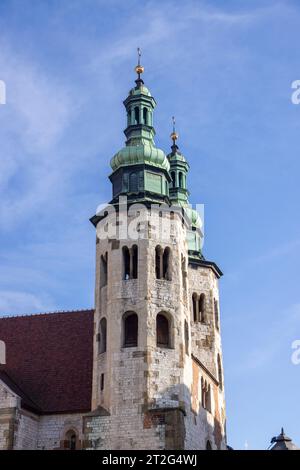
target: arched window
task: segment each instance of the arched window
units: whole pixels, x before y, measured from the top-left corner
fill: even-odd
[[[179,172],[179,187],[182,188],[183,188],[183,176],[182,172]]]
[[[171,280],[171,251],[169,247],[166,247],[164,250],[161,246],[157,246],[155,250],[155,262],[156,278],[159,279]]]
[[[207,410],[209,412],[211,412],[211,388],[210,384],[208,384],[206,380],[203,379],[203,376],[201,379],[201,399],[203,408]]]
[[[206,321],[205,303],[205,295],[203,294],[201,294],[199,300],[199,319],[201,323],[205,323]]]
[[[69,430],[65,435],[64,445],[65,449],[70,450],[76,450],[77,448],[77,435],[75,431],[73,430]]]
[[[212,450],[212,448],[211,444],[209,440],[207,440],[206,446],[206,450]]]
[[[219,354],[218,353],[217,358],[218,375],[219,386],[222,391],[223,388],[222,371],[221,359]]]
[[[100,391],[103,391],[104,389],[104,373],[102,373],[100,377]]]
[[[99,349],[99,353],[103,353],[106,352],[107,344],[107,322],[106,318],[102,318],[100,321],[100,326]]]
[[[148,111],[146,107],[144,107],[143,110],[143,122],[146,126],[148,123]]]
[[[218,302],[215,298],[214,301],[214,310],[215,322],[215,326],[218,331],[219,329],[219,313]]]
[[[207,387],[206,394],[206,407],[207,411],[211,413],[211,386],[210,383]]]
[[[132,312],[128,312],[124,314],[123,319],[123,323],[124,337],[123,346],[124,348],[131,347],[137,347],[138,343],[138,317],[136,313]]]
[[[169,247],[166,247],[163,253],[163,278],[167,280],[171,280],[170,263],[170,254],[171,252]]]
[[[198,297],[196,293],[193,293],[192,297],[193,311],[193,318],[194,322],[198,322]]]
[[[171,172],[172,183],[172,187],[175,188],[176,186],[176,175],[174,171]]]
[[[108,271],[108,256],[107,252],[103,255],[101,255],[100,260],[100,287],[103,287],[107,285]]]
[[[205,382],[203,377],[201,377],[201,400],[203,408],[205,409],[205,397],[206,399],[205,390]]]
[[[130,255],[129,248],[126,246],[122,248],[123,258],[123,279],[126,280],[130,279]]]
[[[161,247],[160,246],[156,246],[155,251],[155,255],[156,273],[156,277],[157,279],[161,279],[162,275],[161,276],[162,269],[161,265],[162,257],[162,251],[163,251]]]
[[[137,279],[138,275],[138,249],[137,245],[133,245],[131,250],[132,262],[132,277],[133,279]]]
[[[188,356],[189,354],[189,333],[188,324],[186,320],[185,320],[184,324],[184,328],[185,344],[185,352]]]
[[[126,280],[133,279],[137,279],[138,275],[138,249],[137,245],[133,245],[130,249],[126,246],[122,248],[123,258],[123,279]]]
[[[137,107],[134,108],[135,124],[140,124],[140,119],[139,108]]]
[[[163,348],[170,348],[170,327],[168,318],[163,314],[159,313],[156,318],[156,330],[157,346]]]

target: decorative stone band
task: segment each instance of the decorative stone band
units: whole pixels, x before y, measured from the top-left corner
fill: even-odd
[[[201,361],[192,354],[191,356],[192,358],[199,366],[211,379],[217,386],[219,386],[219,382],[215,376],[207,369]]]

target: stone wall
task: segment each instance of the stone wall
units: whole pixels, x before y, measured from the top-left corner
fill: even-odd
[[[203,449],[209,439],[213,448],[224,448],[224,420],[223,391],[219,390],[217,378],[217,352],[221,353],[220,335],[214,324],[214,299],[218,299],[218,286],[215,274],[210,267],[189,267],[186,239],[186,230],[177,214],[171,221],[171,237],[167,240],[158,237],[153,222],[146,239],[133,240],[122,240],[110,239],[97,241],[96,258],[96,273],[93,396],[93,413],[85,418],[85,441],[88,448],[107,449]],[[138,279],[122,280],[122,246],[138,245]],[[122,316],[130,310],[138,315],[138,347],[123,348]],[[171,261],[169,280],[156,279],[155,264],[155,249],[157,245],[171,250]],[[170,321],[171,337],[170,348],[159,348],[156,343],[156,317],[162,311]],[[191,298],[194,291],[206,294],[207,325],[194,324],[191,309]],[[208,370],[213,405],[211,414],[204,410],[199,401],[200,394],[199,381],[206,368]],[[107,321],[107,351],[99,354],[99,323],[104,316]],[[107,285],[103,286],[101,279],[100,257],[108,253]],[[193,356],[203,364],[204,368],[195,381],[195,366]],[[98,224],[108,227],[111,222],[109,215]],[[104,389],[99,388],[104,373]],[[185,339],[185,327],[188,331],[188,345]]]
[[[38,432],[37,449],[41,450],[56,449],[63,449],[65,446],[64,442],[66,433],[71,430],[74,431],[77,437],[77,448],[80,449],[83,447],[83,415],[78,413],[72,414],[58,414],[41,416],[39,421]]]
[[[75,432],[77,439],[77,449],[84,447],[83,422],[83,415],[79,413],[69,414],[44,415],[40,416],[21,408],[21,399],[14,393],[0,380],[0,450],[12,449],[16,450],[57,449],[63,449],[65,446],[65,437],[67,432],[71,430]]]
[[[14,441],[14,431],[16,410],[18,405],[18,398],[0,379],[0,450],[9,450],[13,449]]]
[[[27,410],[18,409],[16,413],[15,425],[14,438],[14,450],[36,450],[37,448],[38,433],[39,423],[39,417],[32,413],[25,411]]]

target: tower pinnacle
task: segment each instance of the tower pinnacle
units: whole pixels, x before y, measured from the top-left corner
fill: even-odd
[[[138,46],[137,50],[138,58],[138,64],[135,68],[136,73],[138,74],[138,78],[136,81],[137,86],[139,87],[144,83],[142,79],[141,80],[141,75],[144,71],[144,67],[142,66],[140,62],[141,54],[141,50]]]
[[[175,125],[176,123],[175,118],[176,117],[172,116],[173,130],[170,136],[173,141],[173,145],[176,145],[176,140],[177,140],[179,136],[176,132]]]
[[[129,199],[141,201],[146,199],[155,201],[169,201],[169,193],[168,186],[170,182],[170,164],[163,150],[156,147],[154,142],[155,130],[153,124],[153,112],[156,105],[155,100],[141,78],[144,68],[141,64],[141,49],[137,48],[138,64],[135,68],[138,77],[135,81],[136,85],[130,90],[128,95],[123,103],[126,109],[127,119],[127,126],[124,131],[126,138],[125,146],[116,153],[111,161],[111,165],[113,172],[110,177],[113,184],[113,193],[114,201],[120,194],[126,194]]]

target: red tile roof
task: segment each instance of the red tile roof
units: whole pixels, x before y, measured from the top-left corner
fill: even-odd
[[[89,411],[91,407],[92,378],[93,338],[93,310],[64,312],[24,316],[0,318],[0,339],[6,343],[6,365],[0,365],[0,372],[7,385],[11,384],[15,392],[19,391],[24,406],[35,404],[37,412],[46,413],[60,413],[64,412]]]

